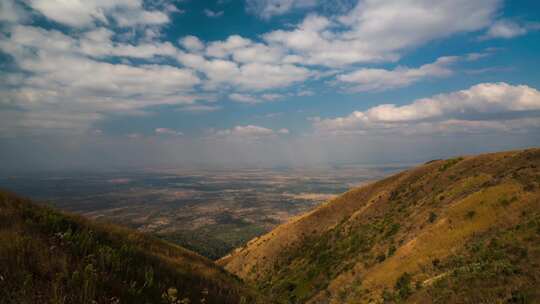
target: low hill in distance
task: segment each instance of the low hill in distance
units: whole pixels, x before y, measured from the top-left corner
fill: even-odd
[[[52,210],[6,192],[0,192],[0,302],[17,304],[32,303],[168,303],[172,304],[217,303],[269,303],[260,299],[255,291],[245,286],[239,279],[223,270],[211,261],[185,249],[140,233],[112,225],[98,224],[80,217]]]
[[[433,161],[382,180],[350,191],[252,241],[217,262],[228,270],[254,285],[280,303],[540,303],[540,149],[521,150]]]

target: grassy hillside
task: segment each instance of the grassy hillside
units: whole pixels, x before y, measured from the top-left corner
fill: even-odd
[[[96,224],[79,217],[58,212],[5,192],[0,192],[0,303],[167,303],[258,303],[256,293],[246,287],[236,278],[206,259],[190,251],[136,232],[111,225]]]
[[[540,303],[540,149],[506,152],[433,161],[377,182],[350,191],[307,214],[297,218],[256,239],[219,261],[225,268],[257,286],[264,292],[282,303],[531,303]]]

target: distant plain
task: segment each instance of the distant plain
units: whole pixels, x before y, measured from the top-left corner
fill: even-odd
[[[6,176],[0,177],[0,187],[19,193],[46,204],[102,221],[114,223],[139,230],[182,245],[212,259],[219,258],[254,237],[261,235],[294,216],[303,213],[351,188],[407,168],[406,163],[380,166],[347,165],[316,168],[292,168],[209,170],[151,169],[132,171],[88,172],[47,172]]]

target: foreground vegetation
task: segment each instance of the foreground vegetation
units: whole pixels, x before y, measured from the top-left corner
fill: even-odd
[[[111,225],[97,224],[76,216],[64,214],[45,207],[38,206],[29,201],[5,192],[0,192],[0,303],[7,303],[172,303],[256,303],[260,301],[255,292],[244,286],[237,278],[218,267],[211,261],[185,249],[130,230]]]
[[[433,161],[375,183],[350,191],[310,213],[300,217],[251,242],[219,261],[228,270],[251,282],[282,303],[539,303],[540,297],[540,149],[525,150]]]

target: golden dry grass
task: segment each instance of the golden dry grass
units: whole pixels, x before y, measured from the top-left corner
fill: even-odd
[[[382,301],[383,292],[387,297],[405,297],[406,292],[392,293],[399,278],[408,273],[413,281],[437,285],[437,281],[445,281],[444,271],[450,273],[450,269],[441,270],[433,266],[434,261],[445,261],[461,254],[473,257],[465,249],[481,235],[495,237],[527,220],[539,212],[540,164],[540,149],[529,149],[434,161],[350,191],[328,202],[310,213],[300,216],[251,242],[219,261],[225,268],[257,286],[283,303],[362,303]],[[424,291],[424,300],[432,296]],[[509,296],[506,288],[503,296]]]

